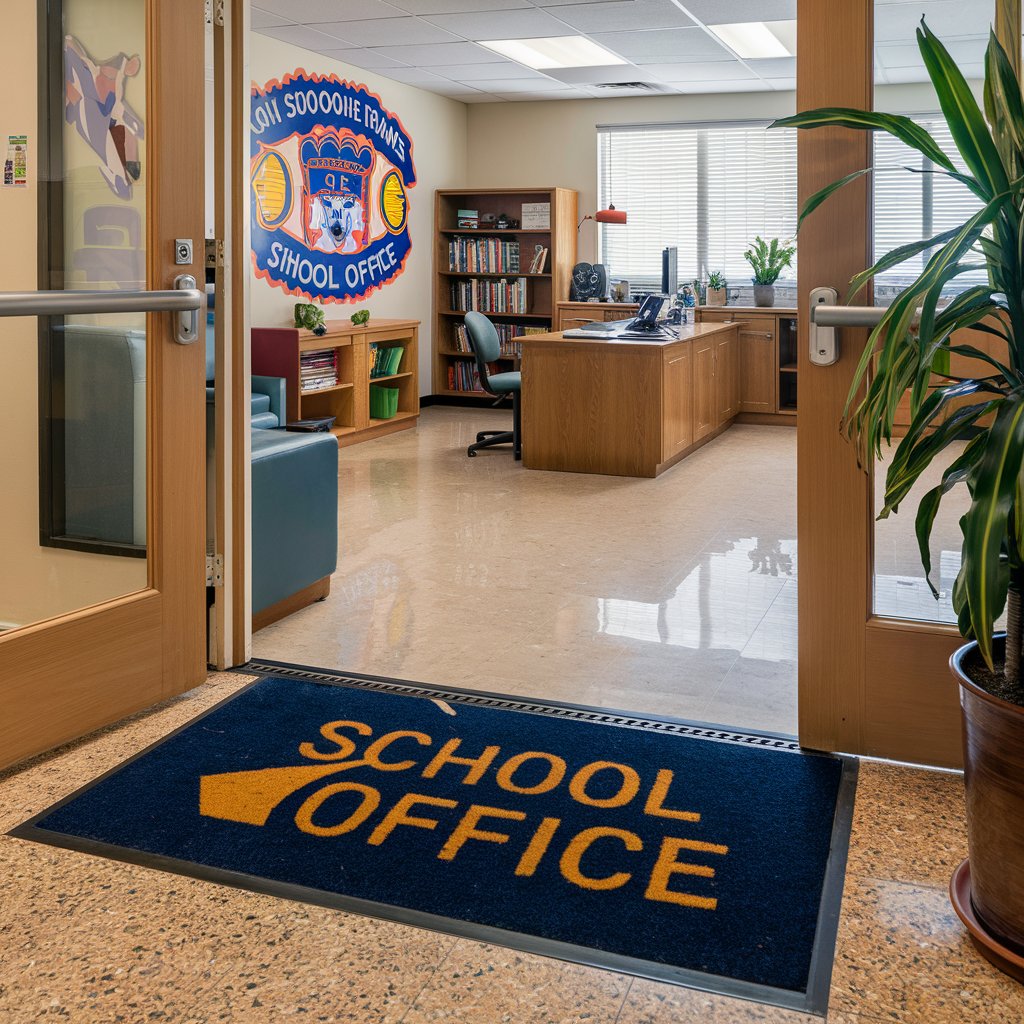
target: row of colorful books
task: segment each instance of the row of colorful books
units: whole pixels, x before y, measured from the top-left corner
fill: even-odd
[[[517,324],[503,323],[493,323],[501,345],[501,356],[507,358],[520,358],[522,353],[522,344],[512,339],[531,334],[547,333],[549,329],[545,327],[526,327]],[[453,343],[454,350],[461,353],[471,353],[467,330],[463,324],[458,324],[455,329]]]
[[[519,242],[490,237],[470,238],[457,236],[449,242],[449,270],[456,272],[502,273],[507,272],[516,273],[520,271],[520,247]]]
[[[305,392],[314,391],[336,386],[339,382],[337,356],[337,349],[331,349],[303,352],[300,356],[300,389]]]
[[[374,343],[370,345],[370,355],[371,365],[369,374],[371,378],[389,376],[398,372],[404,350],[403,346],[379,346]]]
[[[448,368],[448,389],[454,391],[466,391],[483,392],[484,388],[481,383],[479,373],[474,364],[467,361],[453,361]],[[495,373],[500,372],[500,368],[494,364],[488,364],[488,371]]]
[[[512,313],[527,313],[527,282],[525,278],[519,278],[511,281],[504,279],[494,281],[479,279],[453,282],[451,286],[452,309],[458,311],[475,310],[485,312]]]

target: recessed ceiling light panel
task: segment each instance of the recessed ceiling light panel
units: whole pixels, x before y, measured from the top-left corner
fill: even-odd
[[[741,58],[750,59],[782,58],[796,56],[796,21],[780,21],[778,22],[757,22],[711,25],[707,26],[724,44]]]
[[[621,65],[627,62],[622,58],[587,38],[580,36],[480,41],[481,45],[510,59],[536,70],[559,68]]]

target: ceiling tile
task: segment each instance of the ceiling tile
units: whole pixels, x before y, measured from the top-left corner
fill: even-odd
[[[587,93],[571,90],[564,92],[560,91],[552,92],[495,93],[495,98],[505,101],[517,102],[532,101],[574,100],[590,98]]]
[[[292,23],[289,19],[278,14],[255,7],[251,7],[251,28],[254,30],[271,27],[276,27]]]
[[[429,45],[388,46],[379,48],[382,53],[414,67],[439,67],[447,64],[464,63],[482,63],[493,62],[494,52],[470,42],[460,42]]]
[[[674,82],[669,85],[672,89],[682,94],[746,93],[751,92],[763,92],[772,90],[770,84],[758,78],[754,78],[740,82],[725,82],[718,80],[694,82]]]
[[[394,80],[408,84],[415,85],[431,84],[438,85],[446,80],[424,69],[401,66],[387,69],[381,73]]]
[[[290,21],[302,24],[359,19],[398,17],[405,13],[384,0],[259,0],[258,6],[265,10],[280,15]]]
[[[472,94],[460,95],[456,97],[459,101],[467,104],[490,103],[502,102],[497,96],[487,93]]]
[[[796,57],[788,58],[774,58],[752,59],[746,61],[749,67],[758,75],[765,78],[773,78],[784,77],[791,78],[796,76]]]
[[[461,98],[464,96],[475,96],[481,94],[481,90],[477,90],[467,86],[441,79],[438,79],[437,84],[431,83],[422,83],[416,87],[424,90],[441,94],[454,98]]]
[[[519,9],[527,9],[533,6],[528,0],[388,0],[395,6],[408,13],[419,15],[452,14],[472,12]]]
[[[508,94],[526,92],[560,92],[569,90],[570,86],[551,80],[539,81],[535,78],[525,78],[521,79],[507,79],[488,81],[477,81],[472,84],[486,92]]]
[[[424,44],[458,42],[460,37],[415,17],[402,17],[394,19],[376,19],[335,22],[316,25],[319,29],[344,38],[360,46],[390,46],[412,44]]]
[[[928,26],[944,43],[967,36],[987,36],[987,30],[993,18],[994,8],[992,0],[920,0],[916,3],[880,5],[876,8],[874,20],[876,42],[894,42],[913,43],[922,14],[926,19]]]
[[[572,29],[563,22],[540,10],[525,10],[498,11],[452,15],[430,16],[429,22],[472,40],[515,39],[564,36],[573,34]]]
[[[656,81],[656,76],[646,68],[641,68],[631,64],[617,66],[551,69],[545,73],[559,81],[580,86],[590,84],[617,81],[621,82],[634,81]]]
[[[684,5],[691,15],[703,24],[719,24],[764,21],[796,20],[797,16],[797,0],[686,0]]]
[[[738,82],[753,79],[757,76],[736,59],[727,61],[703,62],[669,63],[645,65],[640,69],[661,80],[674,83],[685,83],[689,81],[731,81]]]
[[[277,38],[312,51],[318,52],[323,49],[335,49],[344,47],[349,41],[337,36],[303,26],[293,25],[292,26],[272,27],[259,30],[261,34]]]
[[[775,91],[791,92],[796,90],[796,78],[782,78],[780,79],[767,79],[766,83]]]
[[[653,63],[673,63],[706,60],[713,61],[726,59],[731,55],[707,33],[702,29],[694,27],[645,32],[633,31],[610,34],[593,33],[593,38],[602,45],[638,64]]]
[[[903,67],[923,67],[923,60],[917,46],[912,44],[881,44],[876,47],[875,59],[887,70]],[[983,61],[987,40],[980,36],[974,39],[946,40],[946,47],[957,64],[978,63]]]
[[[465,81],[472,84],[477,80],[522,79],[528,77],[533,77],[539,81],[547,80],[544,76],[512,61],[502,61],[497,63],[463,64],[453,65],[438,69],[445,77],[455,81]]]
[[[581,4],[577,2],[551,8],[551,13],[566,22],[575,29],[586,32],[607,32],[640,28],[649,29],[686,27],[695,25],[693,20],[685,15],[671,0],[614,0],[610,2]],[[537,0],[541,6],[548,7],[547,3]]]
[[[360,68],[378,70],[398,68],[408,68],[405,64],[371,49],[352,48],[319,51],[324,55]]]

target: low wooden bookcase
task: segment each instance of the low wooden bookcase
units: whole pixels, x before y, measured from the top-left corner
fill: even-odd
[[[418,357],[418,320],[380,319],[358,327],[347,320],[326,321],[327,333],[319,337],[310,331],[291,327],[262,327],[252,328],[252,374],[281,377],[287,381],[287,421],[329,416],[337,418],[332,431],[341,447],[414,426],[419,414]],[[313,390],[302,390],[300,368],[302,354],[322,350],[335,350],[337,354],[338,384]],[[373,383],[399,389],[398,410],[395,416],[387,419],[375,419],[370,416],[370,387]],[[402,347],[403,352],[396,372],[388,376],[370,378],[373,347]]]

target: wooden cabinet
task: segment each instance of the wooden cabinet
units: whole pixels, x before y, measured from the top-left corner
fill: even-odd
[[[740,325],[736,366],[738,394],[737,413],[761,416],[793,415],[796,410],[796,319],[793,310],[781,308],[777,309],[733,307],[711,309],[702,306],[697,313],[697,321],[707,323],[735,323]]]
[[[692,345],[667,350],[665,354],[663,376],[663,461],[670,459],[693,444],[694,438]]]
[[[731,332],[716,339],[714,362],[715,394],[717,412],[716,427],[735,417],[739,411],[740,392],[739,373],[739,342],[736,334]]]
[[[558,302],[556,306],[555,323],[554,330],[561,331],[578,328],[584,324],[597,321],[609,322],[628,318],[636,314],[639,308],[639,304],[612,303]]]
[[[251,334],[252,373],[286,379],[287,421],[333,416],[335,421],[332,431],[341,447],[414,426],[419,414],[418,361],[418,320],[374,319],[365,325],[355,326],[348,320],[326,322],[327,332],[321,336],[295,328],[253,328]],[[303,356],[332,351],[338,383],[313,390],[303,389]],[[392,418],[378,419],[370,417],[370,385],[380,385],[398,390],[398,410]],[[394,374],[370,378],[374,351],[378,347],[403,349]]]
[[[699,441],[709,434],[717,427],[717,400],[714,369],[715,355],[715,341],[714,336],[696,339],[692,344],[693,410],[693,441]]]

